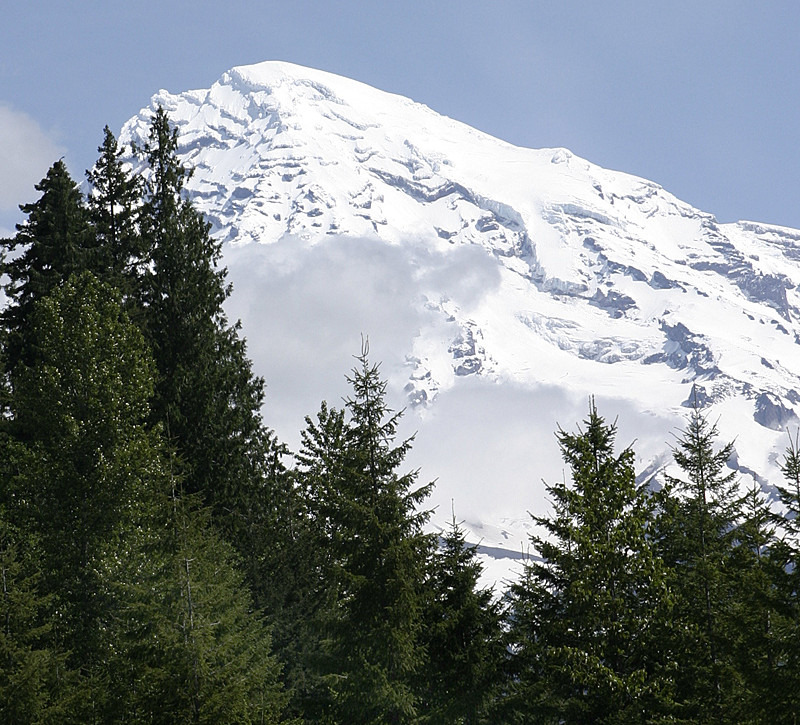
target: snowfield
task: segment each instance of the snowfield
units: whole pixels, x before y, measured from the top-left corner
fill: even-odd
[[[734,438],[741,486],[761,485],[766,491],[780,475],[777,464],[800,412],[800,231],[753,222],[722,224],[647,180],[596,166],[564,149],[524,149],[505,143],[402,97],[337,76],[277,61],[228,70],[210,89],[173,94],[161,90],[123,129],[122,140],[144,142],[152,109],[161,103],[179,129],[182,159],[196,169],[187,189],[221,241],[234,290],[229,315],[241,318],[257,372],[267,379],[266,420],[290,446],[297,446],[304,415],[313,414],[324,397],[335,405],[348,390],[344,377],[366,333],[398,407],[406,407],[405,428],[417,436],[410,466],[420,466],[422,480],[437,479],[432,527],[444,527],[453,508],[485,552],[487,582],[507,578],[527,549],[528,511],[544,512],[547,504],[542,481],[564,476],[553,432],[558,424],[571,430],[586,414],[590,394],[596,396],[600,413],[619,422],[619,445],[635,444],[643,478],[657,474],[670,460],[668,447],[683,422],[694,387],[725,442]]]

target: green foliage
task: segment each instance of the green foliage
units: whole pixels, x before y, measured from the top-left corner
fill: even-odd
[[[26,534],[10,523],[0,507],[0,720],[9,723],[42,723],[63,721],[68,714],[70,686],[76,681],[76,676],[66,668],[65,655],[54,648],[51,639],[52,624],[50,616],[54,598],[41,592],[36,546],[33,537]]]
[[[761,709],[775,722],[796,723],[796,713],[800,713],[800,450],[797,434],[794,439],[790,438],[781,466],[784,477],[783,485],[776,485],[784,511],[779,517],[773,514],[771,524],[777,527],[776,537],[771,539],[766,557],[761,557],[760,566],[766,569],[773,585],[769,591],[769,607],[764,614],[768,618],[768,628],[761,628],[767,647],[762,646],[756,664],[767,658],[767,667],[761,666],[758,673],[764,675],[757,683],[755,697],[762,696]],[[762,580],[756,580],[757,587],[753,588],[752,580],[742,583],[743,596],[763,603],[764,586]],[[761,526],[766,529],[771,523],[766,523]]]
[[[183,194],[183,184],[189,173],[177,158],[178,138],[163,109],[159,108],[152,121],[148,142],[142,150],[150,166],[140,218],[141,233],[148,245],[148,267],[141,284],[145,332],[156,362],[157,374],[150,421],[161,424],[180,461],[184,487],[188,493],[198,493],[211,508],[215,521],[245,555],[252,586],[260,587],[255,560],[263,553],[258,540],[270,520],[262,490],[279,472],[279,459],[283,450],[262,422],[263,380],[254,376],[244,342],[239,336],[239,325],[229,325],[222,306],[230,292],[225,269],[219,269],[220,243],[210,237],[209,226]]]
[[[123,161],[124,149],[120,148],[112,132],[105,126],[103,143],[97,148],[100,155],[94,167],[85,173],[92,190],[87,199],[90,217],[93,223],[98,244],[98,267],[102,272],[101,279],[122,291],[124,300],[130,299],[137,289],[143,252],[143,242],[138,232],[138,218],[142,195],[142,190],[139,177],[134,177]]]
[[[286,698],[281,689],[278,664],[272,655],[268,630],[252,608],[249,594],[232,550],[210,526],[207,512],[198,508],[193,498],[155,488],[138,507],[138,515],[120,535],[110,556],[104,561],[112,605],[106,627],[104,680],[113,686],[106,719],[134,723],[279,723]],[[163,477],[161,484],[169,484],[169,477]]]
[[[166,115],[160,107],[151,124],[149,140],[144,149],[150,167],[141,219],[142,233],[150,246],[148,251],[150,268],[143,282],[143,300],[146,311],[146,330],[158,367],[156,394],[153,404],[154,419],[163,423],[168,437],[176,442],[188,469],[196,468],[200,477],[203,466],[191,456],[199,446],[200,431],[192,428],[205,425],[210,409],[214,383],[204,371],[208,367],[214,368],[213,357],[217,351],[217,333],[225,322],[221,306],[230,291],[224,282],[225,272],[215,269],[220,257],[219,245],[210,238],[207,225],[182,194],[184,180],[189,174],[177,159],[177,132],[171,129]],[[187,488],[194,493],[205,488],[192,477],[193,470],[188,470]]]
[[[210,527],[206,515],[176,492],[173,459],[165,454],[157,432],[145,428],[154,369],[140,333],[122,311],[118,295],[87,273],[70,281],[36,304],[33,314],[36,365],[16,366],[13,376],[13,433],[23,433],[10,441],[9,501],[30,530],[36,531],[41,541],[44,593],[57,598],[55,642],[69,643],[71,666],[80,669],[78,719],[82,722],[278,722],[284,699],[266,628],[252,610],[249,595],[229,547]]]
[[[733,561],[738,527],[741,522],[743,498],[739,495],[734,473],[726,468],[732,453],[732,442],[715,451],[716,431],[695,405],[686,428],[673,452],[675,460],[685,475],[681,478],[668,476],[669,495],[677,494],[670,518],[662,518],[661,525],[664,535],[661,542],[664,557],[676,574],[677,594],[676,618],[682,623],[683,638],[678,644],[685,657],[678,684],[679,697],[689,717],[703,717],[722,722],[730,720],[739,687],[737,674],[731,661],[732,633],[728,623],[735,590],[735,566]]]
[[[16,252],[4,260],[0,272],[9,277],[4,289],[11,302],[2,312],[0,319],[8,334],[7,345],[7,363],[9,370],[22,358],[30,362],[26,336],[34,303],[47,295],[72,274],[88,269],[96,269],[97,254],[95,237],[83,201],[83,196],[68,172],[63,160],[58,160],[48,171],[46,177],[34,187],[42,193],[38,201],[20,206],[28,219],[17,227],[17,234],[12,240],[3,240],[6,250]]]
[[[494,600],[492,589],[477,589],[483,567],[476,558],[477,548],[466,543],[464,530],[459,526],[454,515],[450,526],[442,537],[440,546],[433,559],[428,587],[429,593],[423,612],[423,640],[428,654],[421,680],[422,702],[420,706],[421,721],[434,724],[461,723],[468,725],[491,722],[489,711],[494,697],[498,694],[505,655],[505,645],[502,634],[500,603]]]
[[[331,709],[330,693],[325,678],[326,665],[323,653],[331,612],[337,605],[338,591],[335,574],[343,537],[347,535],[339,516],[346,466],[347,428],[344,411],[331,409],[323,402],[315,421],[306,416],[306,428],[302,433],[302,447],[296,457],[299,469],[286,479],[275,508],[282,513],[277,518],[267,560],[271,575],[266,610],[273,614],[275,650],[284,664],[286,683],[292,694],[292,711],[307,722],[322,722]]]
[[[654,503],[644,487],[636,484],[632,448],[614,456],[615,426],[605,424],[592,402],[584,430],[572,435],[560,429],[558,438],[564,460],[570,466],[572,482],[547,485],[554,511],[550,517],[532,517],[546,535],[535,534],[530,538],[537,556],[528,561],[523,579],[510,590],[510,641],[513,654],[510,708],[523,721],[617,723],[655,722],[668,716],[671,704],[670,681],[665,674],[670,654],[658,646],[669,623],[670,611],[668,577],[647,534]]]
[[[421,529],[429,514],[416,509],[430,491],[430,485],[414,488],[416,473],[396,474],[411,445],[410,439],[395,444],[399,414],[392,414],[385,402],[386,383],[380,379],[378,366],[369,363],[366,344],[349,379],[354,395],[345,402],[350,418],[347,466],[340,517],[349,535],[341,540],[341,559],[337,562],[341,605],[333,624],[335,652],[340,675],[333,681],[334,698],[342,720],[381,723],[412,722],[416,716],[416,699],[411,684],[423,661],[418,645],[421,618],[420,604],[428,554],[433,542]]]
[[[128,321],[113,290],[101,284],[88,272],[55,289],[51,295],[37,302],[31,314],[30,336],[35,362],[30,365],[19,364],[12,372],[14,417],[10,422],[9,456],[14,465],[8,488],[10,509],[29,530],[37,532],[41,542],[45,591],[59,593],[63,622],[72,639],[71,648],[80,661],[92,649],[97,630],[102,588],[97,575],[97,563],[106,545],[140,491],[151,441],[143,426],[151,387],[152,367],[140,333]]]
[[[399,414],[393,414],[385,404],[385,384],[380,378],[378,367],[369,363],[366,345],[350,378],[354,396],[346,400],[346,413],[328,410],[324,404],[316,424],[309,423],[300,459],[309,481],[307,490],[317,492],[309,498],[312,519],[319,522],[318,531],[324,534],[328,559],[321,564],[327,578],[323,583],[334,603],[324,611],[325,659],[323,666],[331,695],[330,716],[337,722],[388,723],[414,722],[418,714],[414,681],[424,661],[424,650],[419,646],[424,586],[432,539],[421,531],[428,514],[416,508],[427,495],[431,486],[414,487],[417,473],[397,474],[412,441],[395,443]]]
[[[730,565],[732,581],[730,601],[726,614],[726,637],[730,642],[732,665],[736,673],[736,695],[725,716],[742,723],[778,723],[783,721],[787,713],[794,712],[797,705],[797,670],[787,666],[787,650],[783,635],[791,626],[790,610],[781,599],[787,572],[776,543],[774,517],[769,510],[762,494],[754,487],[748,495],[743,508],[743,520],[736,530],[737,543],[732,554]]]

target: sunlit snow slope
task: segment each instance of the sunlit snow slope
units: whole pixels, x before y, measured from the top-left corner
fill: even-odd
[[[525,511],[543,506],[541,477],[561,476],[553,433],[555,422],[572,429],[593,393],[609,417],[620,415],[620,444],[636,443],[644,476],[660,467],[694,386],[726,440],[734,437],[743,486],[755,479],[768,490],[789,429],[797,426],[800,364],[800,231],[756,223],[721,224],[647,180],[597,167],[563,149],[524,149],[505,143],[408,100],[341,77],[285,63],[269,62],[230,69],[209,89],[172,94],[162,91],[124,127],[122,139],[143,142],[152,108],[161,103],[179,129],[182,158],[196,169],[188,190],[222,240],[235,289],[232,311],[241,318],[259,372],[266,377],[272,406],[265,416],[272,425],[302,425],[302,415],[282,420],[280,411],[308,392],[336,400],[337,393],[316,389],[346,372],[331,350],[357,352],[360,332],[370,333],[376,355],[419,429],[416,450],[423,477],[438,476],[438,522],[450,518],[450,500],[487,547],[524,548]]]

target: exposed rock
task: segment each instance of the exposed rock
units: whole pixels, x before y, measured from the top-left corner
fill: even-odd
[[[666,339],[663,352],[649,356],[643,361],[647,364],[662,362],[675,369],[688,370],[694,374],[689,379],[698,376],[708,376],[713,378],[721,372],[717,364],[712,350],[703,340],[702,336],[693,334],[682,322],[671,325],[662,319],[661,328],[665,334]]]
[[[627,295],[611,290],[606,293],[599,289],[591,299],[592,303],[596,306],[607,311],[613,317],[618,318],[623,316],[626,311],[636,307],[635,301]]]
[[[653,289],[665,289],[680,288],[681,286],[676,282],[667,278],[661,271],[655,270],[649,283]]]
[[[708,393],[704,386],[693,384],[692,386],[692,390],[688,398],[681,403],[682,407],[703,409],[710,405],[714,401]]]
[[[795,425],[799,422],[794,411],[784,406],[782,402],[776,397],[769,393],[763,392],[756,396],[754,418],[761,425],[774,430],[784,430],[790,425]]]

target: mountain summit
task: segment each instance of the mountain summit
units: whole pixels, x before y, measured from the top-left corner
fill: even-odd
[[[284,294],[279,303],[256,299],[289,270],[296,286],[312,275],[319,325],[303,316],[307,331],[323,348],[348,321],[331,322],[329,309],[362,310],[373,300],[342,280],[356,267],[363,287],[375,286],[402,319],[393,340],[398,358],[388,374],[411,408],[435,420],[438,407],[463,420],[464,409],[439,402],[458,388],[503,391],[512,398],[538,389],[584,402],[589,394],[615,401],[647,422],[632,432],[658,436],[660,444],[644,445],[643,467],[653,470],[665,460],[670,431],[691,399],[710,409],[724,436],[737,437],[735,465],[767,485],[786,440],[785,430],[798,425],[800,378],[800,231],[754,222],[722,224],[647,180],[598,167],[564,149],[525,149],[508,144],[411,101],[335,75],[276,61],[230,69],[209,89],[173,94],[163,91],[123,128],[122,141],[143,141],[153,107],[161,104],[179,129],[182,159],[196,171],[186,187],[223,241],[236,291],[248,295],[242,314],[255,359],[270,386],[277,384],[258,357],[264,330],[293,330],[292,286],[276,284]],[[271,339],[269,356],[297,355],[300,368],[309,364],[285,339]],[[365,260],[384,259],[380,280],[368,280]],[[361,319],[350,319],[349,351],[360,332]],[[523,514],[528,502],[507,500],[506,511]],[[488,424],[479,407],[472,412],[475,427]],[[487,484],[462,480],[459,491]],[[542,474],[530,469],[526,479],[535,483]],[[313,260],[325,259],[326,275]]]

